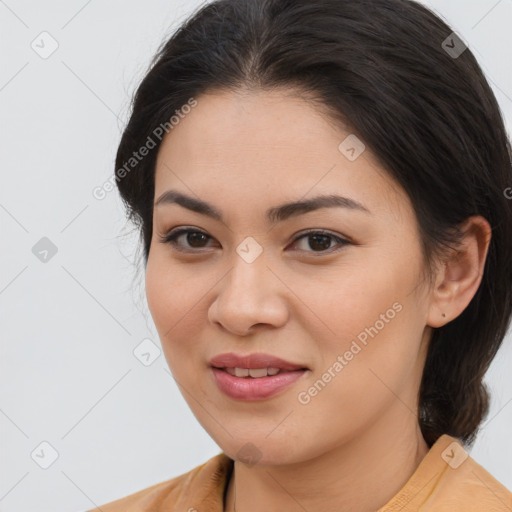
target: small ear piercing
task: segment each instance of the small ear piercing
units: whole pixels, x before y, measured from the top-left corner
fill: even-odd
[[[444,313],[441,314],[443,315],[441,316],[446,317],[446,314]]]

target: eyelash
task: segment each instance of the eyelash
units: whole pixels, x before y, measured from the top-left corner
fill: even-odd
[[[304,238],[316,235],[326,236],[338,242],[341,247],[333,251],[333,247],[322,251],[302,251],[305,252],[309,252],[315,255],[319,255],[320,256],[337,252],[353,242],[339,237],[327,231],[323,230],[311,230],[302,233],[292,241],[292,245]],[[196,229],[182,228],[173,232],[172,231],[160,238],[161,243],[169,244],[178,251],[185,253],[196,253],[205,248],[189,249],[178,248],[176,241],[177,238],[184,234],[198,233],[204,235],[210,239],[213,239],[204,232]]]

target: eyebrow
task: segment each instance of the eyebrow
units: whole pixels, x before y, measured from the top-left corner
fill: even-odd
[[[310,199],[287,203],[267,209],[266,218],[270,224],[275,224],[289,218],[310,212],[318,209],[325,208],[341,207],[370,214],[371,212],[364,205],[353,199],[334,194],[329,195],[321,195]],[[177,204],[190,210],[209,217],[224,223],[222,212],[212,205],[202,200],[188,196],[175,190],[168,190],[162,194],[154,204],[155,207],[167,204]]]

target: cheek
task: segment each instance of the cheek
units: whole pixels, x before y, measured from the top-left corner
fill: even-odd
[[[402,301],[407,284],[403,276],[391,277],[394,273],[392,269],[380,267],[373,262],[344,261],[339,266],[326,273],[296,275],[289,279],[300,300],[297,304],[300,309],[295,311],[296,319],[302,322],[302,328],[309,333],[318,332],[317,344],[323,339],[325,344],[321,351],[334,352],[348,350],[351,340],[360,334],[364,342],[365,330],[378,322],[378,330],[388,330],[388,324],[382,322],[380,314],[386,315],[384,321],[392,322],[397,313],[392,304]]]
[[[422,331],[421,318],[422,310],[415,296],[411,292],[416,283],[413,265],[403,266],[392,260],[389,265],[355,265],[348,271],[344,269],[326,285],[322,285],[309,299],[328,328],[323,330],[327,334],[316,339],[321,355],[314,376],[319,378],[330,369],[330,374],[325,377],[329,382],[330,393],[325,394],[325,400],[344,398],[357,409],[359,400],[362,407],[366,404],[376,404],[384,397],[394,396],[387,388],[396,389],[405,386],[405,381],[412,376],[411,372],[415,371]],[[332,379],[331,374],[337,375]]]
[[[148,259],[145,280],[146,295],[149,309],[157,330],[165,356],[173,373],[181,368],[185,369],[189,365],[196,365],[201,353],[199,330],[204,323],[204,319],[207,314],[205,302],[201,300],[211,285],[204,281],[195,279],[193,275],[170,265],[155,254]]]
[[[324,344],[322,358],[323,364],[317,368],[308,383],[298,390],[303,395],[297,396],[298,410],[304,421],[308,423],[310,432],[322,432],[327,444],[341,437],[349,438],[362,429],[373,424],[392,410],[407,416],[414,410],[415,393],[419,366],[415,365],[417,349],[415,340],[411,338],[409,312],[404,305],[400,311],[393,309],[383,326],[366,314],[351,318],[350,323],[356,335],[342,334],[336,343]],[[346,328],[340,323],[339,330]]]
[[[153,250],[150,254],[146,268],[145,281],[145,288],[148,306],[154,322],[160,334],[161,328],[164,324],[169,323],[169,317],[174,316],[173,312],[175,308],[173,299],[172,288],[169,278],[165,277],[162,266],[159,262],[159,258],[155,256]]]
[[[178,266],[169,264],[166,258],[155,250],[148,259],[145,278],[146,295],[150,312],[159,331],[172,329],[171,333],[177,329],[182,328],[185,324],[184,320],[197,302],[201,292],[198,281]]]

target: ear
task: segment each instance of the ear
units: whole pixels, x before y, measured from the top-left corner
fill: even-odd
[[[485,263],[492,234],[492,230],[487,220],[481,216],[471,216],[460,227],[464,235],[459,246],[456,250],[452,249],[449,254],[438,267],[435,285],[431,292],[430,302],[427,320],[427,325],[436,328],[441,327],[461,314],[475,295],[481,282]]]

